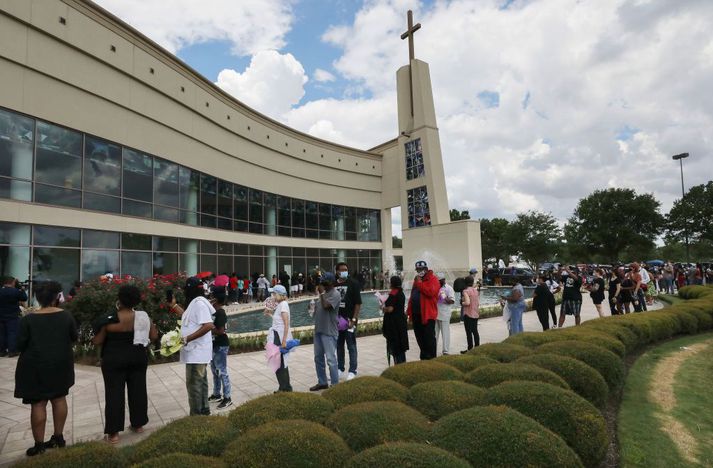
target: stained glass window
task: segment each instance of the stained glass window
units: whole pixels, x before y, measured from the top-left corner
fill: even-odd
[[[407,180],[410,180],[425,176],[425,171],[422,148],[421,142],[420,138],[410,141],[405,144],[406,172],[406,176]]]
[[[426,186],[421,186],[407,191],[408,219],[409,228],[427,226],[431,225],[428,194]]]

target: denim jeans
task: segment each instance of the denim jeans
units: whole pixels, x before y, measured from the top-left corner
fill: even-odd
[[[337,347],[338,369],[343,372],[345,368],[345,352],[344,348],[346,343],[347,350],[349,355],[349,372],[356,374],[357,372],[357,359],[358,355],[357,351],[356,334],[356,330],[352,332],[345,330],[339,332]]]
[[[213,390],[212,395],[219,396],[221,395],[221,385],[223,398],[231,399],[231,384],[227,368],[227,358],[229,346],[221,346],[213,349],[213,352],[211,364],[211,369],[213,377]]]
[[[7,317],[5,318],[0,318],[0,353],[8,352],[11,353],[16,353],[16,341],[19,324],[19,317]]]
[[[510,335],[518,334],[524,332],[522,318],[524,310],[523,306],[519,305],[513,306],[511,303],[510,308],[511,313],[510,326]]]
[[[189,403],[190,415],[210,415],[208,399],[208,389],[207,364],[186,364],[186,385]]]
[[[315,333],[314,342],[314,357],[315,367],[319,385],[327,385],[327,377],[325,367],[325,357],[329,370],[331,385],[336,385],[339,381],[339,374],[336,349],[338,336],[331,336],[320,333]]]

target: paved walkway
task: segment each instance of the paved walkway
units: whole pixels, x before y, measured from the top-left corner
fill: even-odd
[[[64,435],[70,445],[81,441],[98,440],[103,437],[104,409],[104,387],[100,368],[82,365],[75,366],[76,382],[68,397],[69,412]],[[149,423],[144,434],[122,433],[120,445],[135,443],[153,430],[188,414],[188,407],[185,383],[184,367],[180,362],[150,366],[148,370]],[[29,407],[13,396],[16,358],[0,358],[0,456],[0,466],[6,466],[24,455],[25,450],[34,444],[29,421]],[[232,384],[233,400],[236,405],[261,395],[272,393],[277,387],[276,379],[266,366],[264,352],[252,352],[228,356],[228,363]],[[378,375],[387,367],[385,341],[381,335],[358,338],[359,362],[359,375]],[[291,382],[295,391],[305,391],[316,382],[313,360],[313,345],[305,345],[298,348],[291,357],[290,370]],[[500,317],[480,320],[479,327],[481,343],[501,341],[507,337],[506,326]],[[455,354],[466,347],[465,332],[462,324],[451,324],[451,354]],[[523,319],[525,331],[540,331],[541,327],[534,312],[527,312]],[[582,312],[582,320],[589,320],[597,317],[595,309],[586,297]],[[407,356],[407,361],[418,360],[418,349],[413,333],[409,332],[411,344]],[[47,439],[52,432],[51,411],[48,404]],[[573,320],[570,316],[565,326],[573,326]]]

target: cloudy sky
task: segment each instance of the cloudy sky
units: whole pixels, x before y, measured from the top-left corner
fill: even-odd
[[[97,0],[101,4],[175,54],[238,99],[273,118],[315,136],[366,150],[397,135],[395,71],[408,61],[407,44],[398,37],[405,28],[405,12],[410,8],[423,27],[416,35],[416,56],[430,64],[451,208],[468,209],[474,218],[507,217],[529,209],[547,210],[561,220],[568,218],[580,198],[600,188],[623,187],[656,194],[666,212],[680,193],[679,167],[669,156],[685,151],[691,154],[684,167],[687,187],[713,179],[713,0],[477,0],[429,1],[401,0]]]

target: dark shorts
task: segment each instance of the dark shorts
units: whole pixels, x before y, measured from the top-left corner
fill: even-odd
[[[566,315],[574,315],[575,317],[579,317],[581,312],[581,306],[582,302],[574,300],[564,300],[562,303],[561,310],[563,310]]]
[[[599,296],[593,296],[591,297],[593,302],[593,304],[598,305],[602,304],[604,300],[605,299],[603,295]]]

